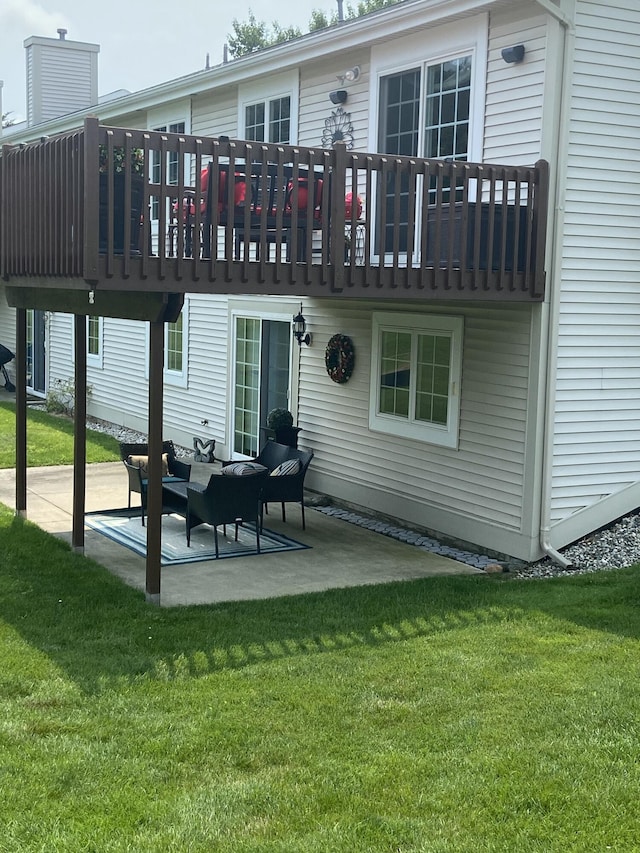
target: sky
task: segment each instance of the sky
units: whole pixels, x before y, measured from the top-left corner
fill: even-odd
[[[246,21],[251,9],[256,17],[270,25],[276,20],[282,26],[296,25],[305,33],[313,9],[320,9],[329,15],[338,10],[335,0],[216,0],[101,0],[0,0],[0,80],[4,81],[2,92],[2,111],[15,119],[23,119],[26,113],[24,40],[32,36],[58,37],[57,29],[66,27],[68,40],[100,44],[98,83],[100,96],[119,89],[135,91],[205,68],[207,52],[212,66],[221,63],[223,56],[223,46],[232,30],[232,20]]]

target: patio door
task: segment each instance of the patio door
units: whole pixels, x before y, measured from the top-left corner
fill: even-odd
[[[465,161],[469,159],[472,73],[472,55],[466,55],[441,62],[429,63],[381,77],[379,94],[380,114],[378,150],[383,153],[439,159]],[[406,252],[408,245],[408,220],[409,190],[408,177],[404,175],[398,189],[395,174],[389,171],[385,186],[380,185],[378,203],[386,207],[386,234],[376,233],[376,251],[388,253],[393,250],[394,231],[399,223],[400,252]],[[449,203],[454,189],[456,201],[459,197],[460,188],[443,185],[443,200]],[[419,180],[418,192],[429,192],[429,204],[435,201],[435,182],[424,188]],[[396,222],[395,216],[396,200],[399,193],[400,221]],[[418,234],[420,225],[417,215],[415,226]],[[419,213],[421,206],[419,202],[416,207]]]
[[[35,394],[44,396],[46,389],[45,333],[46,329],[45,312],[40,310],[28,309],[26,315],[27,387]]]
[[[245,456],[255,456],[266,438],[263,429],[269,411],[274,408],[289,408],[291,345],[291,328],[289,322],[251,317],[236,317],[234,323],[234,363],[232,446],[233,453]]]

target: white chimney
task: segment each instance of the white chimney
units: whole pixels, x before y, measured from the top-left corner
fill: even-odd
[[[59,39],[32,36],[24,42],[26,53],[27,107],[27,124],[31,126],[94,105],[98,102],[98,61],[99,45],[66,40],[67,29],[58,29]]]

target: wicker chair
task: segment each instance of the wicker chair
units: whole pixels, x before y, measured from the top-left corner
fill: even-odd
[[[148,443],[120,443],[120,455],[128,475],[128,507],[131,508],[131,493],[138,493],[141,497],[141,522],[144,527],[147,499],[148,479],[146,475],[146,466],[143,461],[144,457],[148,457]],[[166,463],[167,473],[162,476],[163,483],[172,482],[190,482],[191,466],[177,458],[173,441],[164,441],[162,447],[162,453],[167,456]]]
[[[302,529],[305,530],[304,489],[304,481],[308,467],[313,457],[313,452],[289,447],[273,441],[267,441],[259,455],[251,461],[256,462],[266,467],[270,473],[265,485],[262,498],[263,509],[268,513],[268,503],[272,502],[281,503],[282,520],[286,522],[285,502],[299,502],[301,509]],[[297,460],[299,464],[297,470],[292,473],[276,473],[291,460]],[[231,463],[223,462],[223,466]]]
[[[236,542],[238,538],[238,526],[246,521],[254,523],[256,534],[256,552],[260,554],[260,531],[261,495],[269,473],[265,470],[242,476],[225,476],[221,474],[213,474],[206,486],[190,485],[187,490],[186,539],[189,547],[192,528],[205,523],[212,525],[214,530],[215,556],[219,556],[217,526],[224,525],[234,524]]]

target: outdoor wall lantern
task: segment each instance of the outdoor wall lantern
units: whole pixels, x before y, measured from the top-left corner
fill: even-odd
[[[509,64],[518,63],[523,60],[525,52],[525,48],[524,44],[519,44],[514,46],[502,49],[501,54],[504,61]]]
[[[343,105],[347,100],[348,94],[347,90],[342,89],[330,91],[329,97],[331,101],[334,105]]]
[[[306,331],[306,321],[302,313],[302,304],[301,304],[299,313],[293,317],[293,334],[301,348],[303,341],[308,347],[311,343],[311,334]]]

